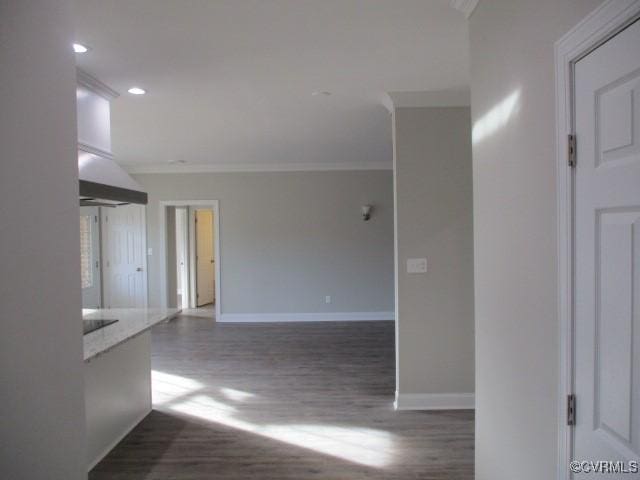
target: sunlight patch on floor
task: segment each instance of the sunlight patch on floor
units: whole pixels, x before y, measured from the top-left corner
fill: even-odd
[[[392,463],[394,454],[394,437],[390,433],[376,429],[315,424],[272,424],[262,425],[238,418],[242,413],[239,406],[234,406],[219,400],[205,393],[207,386],[195,380],[154,370],[152,374],[152,383],[153,403],[166,409],[239,430],[355,463],[376,468],[384,467]],[[253,393],[221,386],[218,390],[227,402],[241,403],[255,397]]]
[[[256,395],[252,393],[230,388],[221,388],[220,391],[223,396],[230,400],[239,402],[243,402],[249,399],[256,397]]]
[[[151,374],[152,378],[152,396],[154,405],[163,405],[176,399],[190,394],[203,388],[203,384],[194,380],[180,376],[168,374],[163,372],[152,370]]]
[[[387,432],[364,428],[306,424],[276,425],[259,425],[237,418],[234,414],[234,409],[205,395],[198,395],[187,400],[170,406],[171,410],[225,426],[324,454],[362,465],[379,468],[387,466],[392,463],[394,450],[393,436]]]

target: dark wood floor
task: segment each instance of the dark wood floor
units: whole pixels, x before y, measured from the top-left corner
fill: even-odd
[[[129,434],[90,474],[90,480],[177,479],[183,480],[244,479],[275,480],[288,479],[357,480],[361,479],[468,480],[473,479],[473,413],[469,411],[417,412],[395,412],[392,406],[394,390],[394,330],[392,322],[312,323],[280,324],[215,324],[204,318],[184,316],[153,329],[154,411]]]

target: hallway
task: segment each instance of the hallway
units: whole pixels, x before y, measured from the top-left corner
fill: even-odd
[[[364,479],[473,479],[473,411],[418,412],[393,410],[394,372],[394,322],[337,322],[274,324],[216,324],[199,317],[180,316],[174,321],[154,327],[152,355],[154,411],[127,436],[90,474],[90,479],[190,479],[258,479],[262,480],[293,479],[351,480]]]

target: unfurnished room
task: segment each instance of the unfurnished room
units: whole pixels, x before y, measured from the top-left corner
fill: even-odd
[[[0,0],[0,297],[3,306],[0,351],[0,479],[10,480],[525,480],[640,479],[640,0]]]

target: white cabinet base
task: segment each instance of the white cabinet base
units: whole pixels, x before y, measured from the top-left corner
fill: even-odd
[[[87,437],[87,470],[91,469],[152,410],[151,390],[151,367],[150,332],[147,331],[86,362],[84,371]]]

